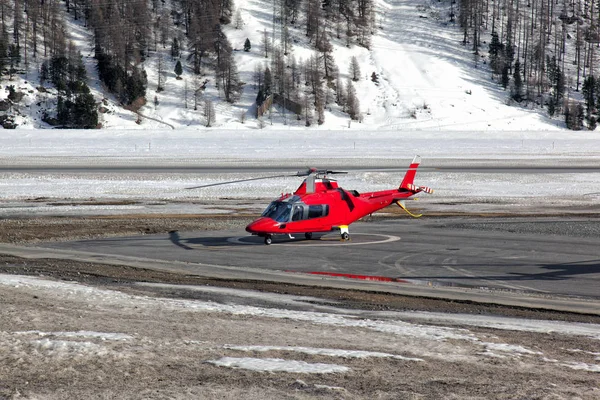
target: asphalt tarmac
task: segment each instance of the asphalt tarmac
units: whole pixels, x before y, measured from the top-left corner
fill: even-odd
[[[196,232],[186,232],[70,242],[40,244],[39,247],[98,254],[133,257],[177,263],[177,269],[193,271],[196,264],[226,267],[233,272],[237,269],[263,271],[275,271],[297,276],[316,275],[409,283],[416,286],[469,288],[553,296],[562,296],[600,299],[600,222],[588,219],[520,219],[500,218],[485,220],[478,218],[423,218],[418,220],[400,219],[371,222],[358,222],[350,226],[351,241],[343,242],[335,232],[322,235],[315,234],[312,240],[306,240],[303,235],[292,239],[285,236],[275,236],[272,246],[263,245],[263,239],[247,235],[241,226],[239,230]]]

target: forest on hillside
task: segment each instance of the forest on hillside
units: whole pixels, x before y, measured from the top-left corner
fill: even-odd
[[[600,43],[600,3],[592,0],[460,0],[458,4],[459,9],[456,14],[452,13],[451,18],[456,18],[463,32],[463,45],[471,46],[474,56],[486,52],[493,79],[510,91],[510,98],[517,103],[532,102],[544,107],[550,116],[563,114],[568,128],[578,130],[586,128],[592,130],[596,127],[600,105],[600,82],[597,75],[598,47]],[[483,37],[491,37],[486,45]]]
[[[198,77],[211,76],[223,101],[236,103],[245,83],[240,80],[232,46],[222,28],[227,25],[238,28],[243,24],[240,10],[232,0],[0,0],[0,79],[9,86],[13,76],[38,65],[40,86],[51,85],[57,90],[56,109],[43,117],[53,126],[91,128],[98,126],[97,105],[88,86],[88,79],[81,55],[70,40],[66,18],[81,24],[93,34],[93,53],[98,73],[105,89],[114,95],[123,106],[135,111],[145,104],[148,84],[145,60],[158,56],[158,92],[164,67],[159,49],[169,48],[171,58],[179,60],[176,73],[184,67]],[[471,48],[476,62],[483,61],[490,70],[490,79],[505,88],[514,104],[532,103],[545,108],[550,116],[563,115],[569,129],[595,129],[600,105],[600,81],[596,75],[597,48],[600,43],[600,5],[592,0],[433,0],[446,6],[448,13],[442,18],[459,26],[463,34],[463,45]],[[267,62],[253,72],[253,83],[257,88],[257,107],[268,101],[270,106],[274,95],[298,106],[297,115],[309,124],[323,122],[326,105],[336,103],[353,119],[360,119],[360,105],[352,82],[360,77],[359,64],[352,58],[349,80],[343,83],[333,53],[332,40],[369,49],[372,36],[377,28],[377,4],[372,0],[274,0],[269,11],[273,25],[261,35],[259,43],[245,42],[244,50],[259,49]],[[314,55],[305,60],[297,60],[292,51],[296,38],[302,35],[314,49]],[[195,79],[190,91],[195,96],[202,91],[203,79]],[[20,94],[12,87],[7,101],[18,102]],[[209,101],[205,101],[205,113],[215,113]]]

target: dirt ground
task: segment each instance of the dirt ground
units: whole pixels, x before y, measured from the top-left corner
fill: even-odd
[[[579,326],[595,329],[600,323],[599,317],[343,290],[338,290],[251,281],[229,281],[132,268],[59,260],[28,260],[0,254],[0,352],[0,399],[187,399],[192,398],[229,399],[600,399],[600,329],[595,336],[563,331],[558,327]],[[242,225],[252,219],[247,216],[135,216],[107,217],[51,217],[0,220],[0,242],[19,244],[184,230],[216,230]],[[476,324],[423,321],[404,312],[427,312],[461,313],[465,316],[550,321],[558,328],[538,331],[494,328]],[[268,372],[222,366],[216,361],[225,358],[273,359],[342,366],[347,372],[321,373],[293,372]],[[352,357],[304,351],[308,348],[378,352],[389,356]],[[268,297],[303,296],[302,306],[287,297],[270,304]],[[258,291],[264,294],[265,300],[246,295]],[[208,292],[206,288],[221,288],[222,292]],[[228,289],[236,289],[241,294],[232,296]]]

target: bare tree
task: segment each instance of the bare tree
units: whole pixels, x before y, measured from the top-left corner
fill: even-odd
[[[312,108],[310,104],[310,95],[306,92],[303,97],[303,108],[304,114],[305,126],[308,127],[312,125]]]
[[[239,80],[239,76],[236,63],[233,55],[233,51],[229,42],[223,34],[220,40],[215,43],[217,57],[216,74],[217,82],[225,97],[226,101],[233,103],[237,101],[241,95],[243,87],[243,83]]]
[[[317,49],[320,53],[319,60],[323,69],[324,73],[324,77],[329,81],[334,80],[338,74],[338,69],[335,63],[335,60],[333,56],[333,47],[330,42],[326,33],[322,33],[319,37],[317,45]]]
[[[317,123],[321,126],[325,121],[325,105],[326,101],[325,97],[326,97],[325,91],[322,85],[319,85],[315,94],[315,98],[314,102],[317,115]]]
[[[265,58],[268,58],[269,54],[271,51],[271,43],[266,29],[263,30],[263,35],[261,44],[263,48]]]
[[[216,121],[216,115],[214,105],[212,101],[210,100],[205,100],[204,107],[203,111],[206,122],[206,127],[211,127]]]
[[[164,61],[162,55],[159,55],[157,63],[157,87],[156,91],[159,92],[164,91],[165,71]]]

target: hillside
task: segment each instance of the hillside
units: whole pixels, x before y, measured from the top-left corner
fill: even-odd
[[[471,47],[462,44],[463,32],[458,24],[450,22],[451,2],[395,0],[376,0],[374,4],[374,21],[367,47],[330,33],[331,53],[339,71],[337,81],[323,79],[324,96],[323,117],[318,116],[316,95],[311,94],[299,83],[298,103],[309,106],[311,115],[296,115],[277,105],[260,120],[256,120],[257,72],[268,66],[275,67],[273,51],[265,59],[264,36],[274,45],[281,44],[281,33],[277,28],[273,39],[273,2],[264,0],[241,0],[234,4],[235,10],[230,23],[222,25],[222,30],[231,45],[240,80],[244,84],[238,99],[233,103],[225,101],[222,91],[217,90],[215,74],[210,65],[203,66],[200,75],[194,74],[194,66],[190,58],[190,44],[181,24],[169,27],[172,36],[181,39],[181,55],[174,59],[169,41],[157,45],[137,65],[147,73],[146,103],[139,108],[139,115],[130,110],[138,107],[126,106],[100,81],[94,51],[93,31],[80,18],[76,20],[72,9],[68,14],[65,2],[56,3],[66,28],[67,38],[81,54],[90,91],[100,108],[98,124],[107,129],[153,129],[204,128],[207,124],[206,105],[209,101],[214,107],[215,118],[211,126],[230,129],[272,129],[305,128],[310,118],[310,129],[409,130],[547,130],[564,129],[564,119],[548,117],[544,109],[535,103],[517,104],[509,101],[509,92],[490,78],[491,72],[486,55],[491,31],[483,31],[482,56],[474,56]],[[4,74],[0,99],[5,100],[9,95],[8,86],[12,85],[24,96],[4,113],[13,117],[19,129],[52,128],[42,118],[43,112],[52,113],[56,108],[57,91],[47,82],[43,85],[47,90],[39,91],[41,58],[37,60],[19,64],[18,73],[11,78]],[[283,58],[286,70],[307,63],[317,52],[299,23],[289,28],[291,51]],[[361,69],[357,80],[352,82],[359,102],[360,115],[353,121],[345,108],[337,102],[337,88],[348,86],[353,56]],[[180,4],[174,0],[167,0],[154,15],[172,15]],[[184,65],[181,79],[177,79],[174,71],[177,59]],[[334,32],[335,28],[325,20],[325,32]],[[243,51],[246,38],[251,42],[250,51]]]

